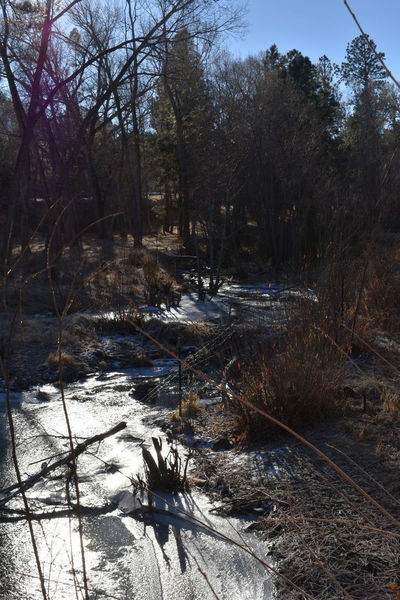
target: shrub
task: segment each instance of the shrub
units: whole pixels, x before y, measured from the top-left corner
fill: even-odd
[[[126,259],[127,264],[132,266],[136,268],[141,268],[148,259],[148,254],[146,250],[144,249],[132,249],[128,255]]]
[[[374,256],[370,259],[368,273],[368,279],[363,300],[363,312],[370,323],[375,327],[380,327],[387,331],[398,331],[400,324],[400,307],[399,303],[400,289],[400,275],[398,257],[394,251],[388,252],[387,249],[376,249]]]
[[[281,346],[275,354],[262,354],[255,360],[241,368],[241,393],[244,399],[274,417],[291,426],[301,425],[321,420],[335,413],[338,409],[339,387],[344,378],[345,372],[343,361],[338,349],[315,327],[312,326],[308,329],[298,328],[286,334]],[[259,434],[271,428],[270,422],[262,418],[257,412],[239,406],[239,428],[247,434]]]

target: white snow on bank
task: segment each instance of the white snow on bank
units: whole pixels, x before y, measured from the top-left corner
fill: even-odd
[[[289,286],[284,283],[268,283],[264,284],[234,283],[228,282],[222,286],[221,291],[225,294],[229,292],[237,295],[239,299],[245,294],[247,296],[251,294],[276,300],[285,300],[297,298],[303,298],[318,302],[316,295],[312,289],[308,288],[302,288],[294,286]]]
[[[218,296],[211,300],[198,300],[196,294],[190,293],[182,296],[179,307],[173,307],[169,310],[162,308],[150,307],[142,307],[142,312],[146,315],[157,318],[165,322],[175,321],[190,322],[208,321],[210,320],[223,319],[228,316],[229,308],[226,303],[226,299]]]
[[[229,318],[235,311],[233,303],[251,307],[252,302],[266,302],[266,307],[275,308],[284,305],[284,302],[289,300],[304,299],[314,302],[318,301],[314,292],[310,288],[291,287],[282,283],[248,284],[225,282],[218,294],[205,300],[198,300],[197,293],[189,293],[182,296],[179,307],[171,307],[168,311],[164,304],[160,307],[148,306],[140,306],[140,314],[146,319],[155,318],[165,322],[183,322],[187,323],[217,320],[223,321]],[[117,312],[111,311],[96,315],[112,320],[117,320],[131,313],[128,307]]]

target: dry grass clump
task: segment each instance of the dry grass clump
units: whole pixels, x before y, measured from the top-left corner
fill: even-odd
[[[180,411],[178,406],[171,416],[171,421],[179,421],[183,418],[188,418],[193,417],[201,410],[199,404],[199,395],[193,391],[189,391],[187,395],[182,399],[181,410]]]
[[[105,310],[115,310],[122,306],[139,303],[141,296],[141,277],[140,270],[132,265],[125,259],[119,259],[106,264],[99,270],[94,275],[87,283],[88,292],[93,308]]]
[[[78,363],[74,356],[70,354],[63,351],[60,353],[56,351],[49,354],[47,359],[50,364],[55,365],[59,365],[61,361],[64,366],[73,368],[78,366]]]
[[[308,329],[298,328],[287,333],[280,349],[273,353],[261,355],[246,364],[241,370],[241,393],[244,399],[278,419],[289,425],[295,426],[318,421],[335,413],[339,407],[339,389],[345,375],[343,358],[338,349],[323,336],[318,329],[312,327]],[[269,422],[260,418],[257,412],[239,406],[240,418],[240,427],[250,434],[259,434],[270,428]]]
[[[138,269],[141,268],[148,259],[149,254],[147,250],[143,249],[132,249],[129,253],[126,259],[127,264]]]
[[[142,353],[135,356],[131,358],[130,362],[131,366],[136,368],[147,367],[152,367],[154,364],[152,360],[149,357]]]
[[[146,323],[146,327],[158,341],[162,342],[177,350],[178,346],[193,345],[200,346],[213,339],[216,334],[216,327],[212,324],[206,322],[194,323],[187,323],[170,321],[165,323],[155,319],[149,319]]]
[[[105,313],[95,319],[95,324],[94,324],[97,331],[102,334],[112,334],[131,335],[138,332],[134,325],[143,326],[143,318],[138,309],[134,306],[128,307],[111,311],[109,314]]]
[[[400,413],[400,390],[395,390],[387,388],[382,392],[383,406],[383,411],[390,413]]]
[[[184,458],[182,457],[176,444],[171,444],[166,455],[162,453],[163,448],[161,439],[152,437],[152,441],[156,455],[156,459],[147,448],[143,447],[142,450],[145,474],[145,482],[139,477],[132,482],[135,489],[141,488],[150,490],[165,491],[175,493],[182,491],[188,488],[188,484],[187,471],[191,454],[189,451]]]
[[[282,481],[274,492],[275,510],[273,515],[265,517],[260,526],[273,543],[270,553],[279,560],[278,571],[318,600],[340,600],[347,598],[354,600],[390,600],[393,583],[397,583],[400,565],[400,539],[380,533],[379,529],[390,531],[387,521],[369,505],[340,483],[333,483],[310,466],[308,477],[304,480],[288,482]],[[287,600],[297,600],[302,596],[282,579],[277,578],[278,597]]]
[[[143,303],[153,306],[160,307],[163,303],[167,309],[179,305],[180,297],[174,278],[169,274],[155,255],[150,251],[143,249],[135,249],[124,257],[104,265],[90,281],[88,285],[95,305],[114,309],[119,306],[136,305]]]

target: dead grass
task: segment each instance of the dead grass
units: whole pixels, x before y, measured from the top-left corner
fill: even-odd
[[[236,454],[234,462],[228,453],[208,455],[205,450],[198,459],[196,475],[218,503],[217,512],[230,515],[254,510],[263,516],[251,526],[263,533],[269,546],[269,554],[279,572],[303,589],[306,593],[319,600],[391,600],[392,586],[397,583],[400,570],[400,542],[398,530],[348,485],[334,475],[330,469],[289,440],[286,445],[278,448],[272,443]],[[366,423],[374,436],[376,447],[368,441],[359,441],[351,435],[338,434],[336,427],[314,429],[314,441],[322,448],[395,516],[399,514],[400,500],[397,472],[400,447],[399,421],[395,425],[392,437],[386,424],[372,416],[365,415]],[[275,577],[276,597],[283,600],[304,600],[305,596],[296,591],[283,578]]]
[[[89,294],[94,302],[106,309],[114,310],[119,307],[131,306],[136,307],[143,303],[153,306],[160,307],[162,303],[168,308],[179,305],[180,297],[175,280],[160,261],[157,254],[152,251],[144,249],[126,249],[125,253],[105,264],[88,283]]]
[[[217,332],[215,325],[206,322],[196,323],[168,322],[164,323],[156,319],[151,319],[146,322],[146,329],[151,332],[154,337],[159,341],[166,344],[176,350],[178,346],[191,345],[202,346],[213,339]]]
[[[181,415],[178,406],[171,416],[171,421],[179,421],[183,418],[190,418],[196,416],[201,410],[198,402],[199,400],[199,395],[193,391],[189,391],[187,395],[182,399],[181,410]]]
[[[316,598],[320,599],[339,600],[346,598],[353,600],[387,600],[391,598],[391,586],[398,580],[400,544],[398,539],[372,530],[387,530],[387,523],[377,517],[376,513],[349,492],[336,484],[331,484],[328,479],[311,468],[306,485],[301,482],[282,482],[274,493],[276,511],[273,516],[265,518],[260,527],[265,530],[267,538],[275,539],[270,553],[279,560],[279,571]],[[283,580],[278,580],[278,597],[287,600],[299,600],[299,595],[287,586]]]
[[[160,307],[163,303],[168,311],[173,306],[178,306],[180,301],[180,295],[174,280],[160,265],[153,257],[148,257],[144,263],[142,268],[143,274],[143,290],[145,303],[151,306]]]
[[[400,326],[400,307],[399,303],[400,291],[400,285],[399,258],[396,254],[395,249],[375,248],[373,258],[370,259],[368,275],[365,293],[363,299],[363,312],[373,327],[378,327],[388,332],[395,332],[399,330]]]
[[[275,352],[269,352],[252,358],[245,363],[241,370],[241,393],[244,399],[276,418],[291,426],[315,423],[336,413],[340,407],[340,387],[345,375],[344,361],[338,350],[314,327],[312,322],[308,322],[308,327],[299,326],[286,334]],[[240,427],[248,434],[257,436],[271,429],[270,423],[260,418],[256,412],[238,407]]]
[[[50,365],[59,365],[61,361],[64,366],[73,368],[78,366],[78,363],[74,356],[70,354],[63,351],[60,353],[56,351],[49,354],[47,359]]]
[[[58,365],[57,350],[57,342],[59,330],[59,325],[55,316],[46,318],[27,318],[17,321],[12,337],[10,351],[10,374],[16,385],[24,387],[53,378],[55,374],[55,369]],[[66,318],[64,323],[63,338],[63,351],[66,356],[63,364],[70,370],[71,378],[74,372],[80,374],[86,369],[85,360],[86,353],[95,348],[97,343],[97,338],[94,319],[87,316],[76,314]],[[11,324],[9,319],[4,318],[0,320],[0,341],[6,349],[8,336]],[[68,354],[76,361],[77,365],[72,365],[73,361],[67,358]]]
[[[383,411],[390,413],[395,413],[400,414],[400,389],[395,390],[386,388],[384,391],[383,396]]]

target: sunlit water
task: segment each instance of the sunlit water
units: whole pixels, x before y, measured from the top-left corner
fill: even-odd
[[[160,308],[149,306],[141,306],[141,314],[144,319],[154,318],[164,322],[185,322],[214,321],[223,324],[230,323],[234,320],[251,326],[268,328],[272,330],[280,329],[286,324],[299,301],[317,302],[317,296],[311,289],[279,282],[254,284],[234,283],[227,281],[220,288],[217,294],[211,297],[206,294],[206,298],[200,301],[197,294],[193,292],[182,295],[180,302],[178,307],[171,307],[168,311],[163,303]],[[119,320],[126,310],[128,314],[130,310],[127,306],[118,312],[109,311],[96,315],[109,320]],[[209,286],[209,279],[203,278],[205,289]]]
[[[146,600],[206,600],[217,597],[228,600],[267,600],[272,597],[272,588],[267,570],[245,551],[220,538],[208,529],[173,514],[169,506],[145,518],[123,514],[123,506],[111,503],[123,491],[131,492],[130,478],[142,469],[142,444],[149,444],[152,436],[163,436],[155,424],[166,409],[158,405],[149,406],[135,399],[135,384],[140,379],[162,377],[172,368],[172,361],[160,361],[153,367],[97,375],[66,387],[66,398],[72,430],[77,439],[101,433],[124,420],[129,425],[118,434],[90,448],[90,452],[80,457],[78,466],[83,513],[84,545],[91,599]],[[33,523],[49,600],[69,600],[82,598],[82,566],[76,518],[68,515],[66,500],[66,472],[62,478],[47,478],[28,492],[32,511],[43,516]],[[36,389],[12,396],[21,471],[25,476],[39,470],[42,461],[51,460],[68,449],[65,419],[57,386],[42,386],[39,395]],[[0,523],[0,598],[6,600],[35,600],[42,598],[26,522],[15,513],[9,513],[8,522]],[[197,492],[176,497],[173,502],[215,529],[251,547],[264,560],[267,549],[264,543],[252,534],[242,532],[246,522],[238,519],[226,519],[210,514],[208,500]],[[0,402],[0,447],[1,459],[0,488],[15,481],[6,433],[4,404]],[[21,509],[20,500],[9,505]]]

